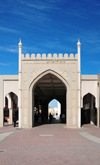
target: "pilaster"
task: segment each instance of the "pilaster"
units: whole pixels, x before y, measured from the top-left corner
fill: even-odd
[[[13,122],[13,113],[12,100],[10,96],[8,95],[7,94],[8,102],[9,114],[9,124],[12,124]]]
[[[78,38],[77,48],[78,56],[78,126],[80,129],[81,125],[81,73],[80,62],[81,60],[80,61],[81,52],[80,48],[81,50],[81,44]]]
[[[4,112],[3,107],[3,102],[4,104],[3,100],[4,96],[3,95],[3,79],[1,75],[0,78],[0,127],[3,127],[4,123],[4,115],[3,110]]]
[[[22,103],[21,99],[22,93],[22,85],[21,81],[22,77],[22,68],[21,61],[22,51],[22,47],[21,38],[20,41],[18,45],[19,47],[19,98],[18,96],[19,100],[19,128],[23,127],[22,126],[22,120],[21,116],[22,112]]]

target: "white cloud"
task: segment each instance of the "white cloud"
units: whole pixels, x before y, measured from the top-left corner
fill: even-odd
[[[60,2],[62,2],[58,0],[57,2],[54,0],[43,2],[45,1],[39,0],[38,1],[36,0],[32,1],[17,1],[17,3],[13,1],[13,8],[10,9],[12,10],[6,11],[14,15],[22,17],[22,22],[29,23],[34,22],[38,23],[42,23],[44,21],[52,19],[50,17],[50,12],[51,14],[53,10],[59,9],[61,8],[60,5],[56,5]]]
[[[96,65],[100,65],[100,61],[91,61],[92,64]]]
[[[13,48],[9,48],[4,46],[0,46],[0,50],[9,52],[13,53],[17,53],[18,51],[18,47],[14,46],[11,47]]]
[[[63,0],[62,1],[60,0],[56,0],[58,1],[54,0],[47,1],[37,0],[39,1],[35,0],[37,1],[34,0],[33,4],[32,1],[30,4],[28,0],[28,4],[27,2],[25,3],[21,1],[19,2],[22,4],[26,5],[26,6],[31,8],[32,9],[36,9],[42,11],[40,10],[44,11],[42,10],[46,11],[44,10],[54,9],[58,9],[61,7],[59,6],[58,8],[58,3],[61,2],[61,4]]]
[[[13,65],[14,66],[18,65],[15,63],[0,63],[0,66],[8,67]]]
[[[18,51],[18,49],[14,48],[16,49],[12,48],[6,48],[6,51],[14,53],[17,53]]]
[[[11,66],[8,64],[4,63],[0,63],[0,66]]]
[[[9,32],[13,33],[17,33],[17,30],[6,27],[4,27],[0,26],[0,31]]]

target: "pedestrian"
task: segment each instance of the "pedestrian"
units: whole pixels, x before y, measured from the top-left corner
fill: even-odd
[[[14,127],[16,127],[16,125],[17,117],[15,113],[14,112],[13,117]]]
[[[50,112],[49,119],[50,124],[52,121],[52,114]]]

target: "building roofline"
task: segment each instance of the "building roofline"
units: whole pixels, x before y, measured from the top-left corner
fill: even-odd
[[[98,75],[81,75],[81,80],[84,81],[98,81]]]
[[[18,75],[0,75],[0,78],[4,79],[2,80],[5,81],[18,81],[19,80]]]

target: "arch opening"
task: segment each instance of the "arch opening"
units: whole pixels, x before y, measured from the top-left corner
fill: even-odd
[[[49,102],[48,107],[48,117],[50,124],[52,122],[53,123],[60,123],[61,122],[60,117],[61,119],[61,106],[60,102],[55,99],[53,99],[53,100]],[[52,120],[53,121],[50,121],[50,116]]]
[[[83,98],[83,107],[81,113],[81,119],[82,125],[87,124],[92,124],[97,125],[97,109],[95,105],[96,105],[96,100],[95,96],[94,96],[90,93],[86,94]]]
[[[4,113],[4,125],[6,125],[13,124],[14,116],[16,117],[16,122],[18,119],[18,98],[16,94],[12,92],[8,93],[5,97]]]
[[[63,114],[64,112],[66,117],[66,107],[67,109],[66,102],[66,94],[67,90],[65,85],[58,77],[51,73],[47,73],[47,74],[40,78],[34,85],[32,91],[32,108],[33,112],[32,115],[32,120],[33,126],[39,125],[40,124],[49,123],[48,118],[49,113],[48,110],[49,109],[48,106],[51,100],[55,99],[61,103],[61,111]]]

